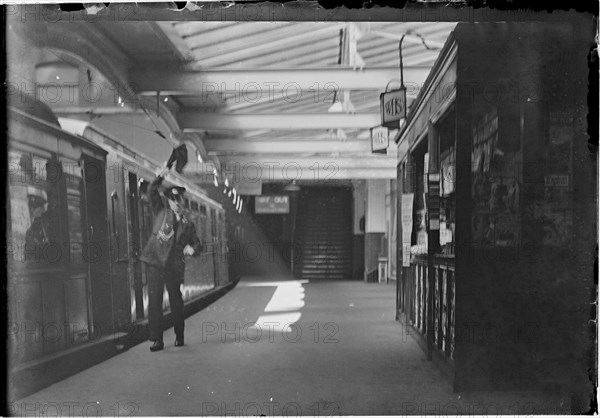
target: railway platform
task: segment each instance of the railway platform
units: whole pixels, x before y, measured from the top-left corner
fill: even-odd
[[[258,416],[417,415],[498,415],[502,414],[519,415],[568,413],[568,398],[553,393],[531,392],[482,392],[456,393],[412,337],[394,317],[394,284],[372,284],[359,281],[309,281],[274,276],[270,277],[243,277],[234,289],[205,309],[186,319],[186,346],[175,348],[172,328],[165,333],[165,350],[151,353],[148,342],[137,345],[118,355],[27,397],[9,403],[9,413],[16,416]]]

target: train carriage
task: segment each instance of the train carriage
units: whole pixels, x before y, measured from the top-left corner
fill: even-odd
[[[146,191],[159,168],[158,164],[120,144],[118,140],[87,122],[63,118],[57,119],[46,105],[23,96],[9,104],[9,165],[7,211],[7,227],[9,316],[9,366],[12,371],[24,369],[53,355],[66,353],[87,343],[110,339],[144,325],[147,317],[147,293],[144,264],[137,258],[150,235],[153,221]],[[184,303],[189,304],[208,291],[230,284],[226,254],[225,211],[221,204],[209,198],[204,191],[176,173],[168,173],[164,186],[175,184],[186,186],[186,209],[204,245],[201,256],[188,259],[182,291]],[[168,310],[168,297],[164,297],[164,309]]]
[[[9,110],[9,124],[7,226],[9,313],[9,340],[13,358],[19,363],[59,351],[90,339],[92,333],[108,328],[109,320],[105,314],[110,298],[110,277],[108,273],[105,190],[104,173],[107,152],[91,142],[64,132],[50,112],[37,102],[25,99]]]

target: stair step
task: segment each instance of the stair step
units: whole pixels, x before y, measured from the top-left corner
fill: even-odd
[[[345,268],[348,266],[352,264],[348,263],[329,263],[320,261],[318,262],[308,262],[306,261],[301,264],[303,267],[310,268],[320,268],[324,267],[331,268]]]
[[[352,259],[348,254],[342,252],[336,253],[330,253],[316,252],[314,253],[303,253],[301,256],[303,260],[325,261],[330,260],[339,260],[348,261]]]
[[[346,234],[342,234],[318,233],[313,234],[306,234],[301,237],[302,241],[306,244],[317,243],[342,243],[351,242],[352,238],[351,235]]]
[[[312,276],[338,276],[342,277],[351,275],[350,272],[336,271],[304,271],[304,269],[301,273],[303,277]]]
[[[330,270],[342,270],[347,268],[347,265],[328,265],[318,264],[320,265],[314,264],[303,264],[302,267],[303,270],[319,270],[323,269]]]
[[[342,273],[348,270],[343,268],[338,267],[334,268],[333,267],[331,268],[301,268],[301,271],[306,272],[313,272],[311,273],[320,272],[337,272]]]
[[[329,263],[338,263],[340,264],[347,263],[351,264],[351,259],[348,257],[331,257],[325,258],[307,257],[303,257],[303,263],[307,264],[310,263],[320,263],[324,264]]]
[[[318,274],[320,275],[304,275],[302,276],[306,279],[319,280],[328,280],[332,279],[337,280],[341,280],[350,276],[338,275],[322,275]]]
[[[350,250],[351,246],[346,243],[338,241],[327,242],[323,241],[324,242],[305,242],[300,248],[306,249],[325,250],[329,249],[342,250]]]
[[[317,252],[315,253],[326,252],[350,252],[350,251],[346,246],[338,245],[337,246],[331,245],[315,245],[313,246],[307,246],[301,247],[304,252]]]
[[[315,237],[326,236],[346,237],[350,237],[353,235],[348,231],[333,230],[328,228],[320,228],[322,229],[309,230],[305,230],[302,235],[305,237],[312,237],[317,236]]]
[[[329,262],[320,260],[315,262],[311,262],[311,261],[306,260],[301,263],[302,267],[313,268],[319,268],[323,267],[334,268],[332,267],[339,268],[345,268],[351,266],[351,263],[347,262]]]
[[[307,246],[301,247],[303,251],[307,251],[315,253],[319,253],[321,252],[326,253],[330,251],[338,253],[341,252],[347,252],[351,253],[351,249],[344,245],[315,245],[311,246]]]
[[[305,259],[316,259],[320,258],[327,259],[333,258],[342,259],[350,259],[352,258],[348,251],[338,250],[340,251],[330,250],[316,250],[312,251],[308,250],[304,250],[299,255]]]

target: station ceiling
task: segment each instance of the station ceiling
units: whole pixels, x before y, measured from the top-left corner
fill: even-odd
[[[94,24],[94,31],[116,50],[110,52],[125,65],[130,83],[138,96],[167,108],[184,136],[192,138],[204,161],[212,159],[221,164],[276,161],[291,162],[305,168],[334,162],[338,168],[335,178],[395,178],[397,160],[395,144],[392,139],[387,154],[371,153],[370,130],[381,123],[379,96],[385,89],[398,89],[400,78],[399,42],[402,36],[403,80],[407,88],[408,105],[415,98],[455,23],[306,22],[100,22]],[[123,110],[101,109],[97,111],[117,115]],[[68,116],[69,110],[59,110],[60,116]]]

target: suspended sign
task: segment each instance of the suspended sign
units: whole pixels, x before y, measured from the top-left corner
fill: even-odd
[[[387,149],[389,145],[389,132],[388,128],[381,126],[375,127],[370,129],[371,134],[371,138],[372,152],[377,153],[387,153]]]
[[[265,195],[261,196],[255,196],[255,214],[288,214],[290,209],[289,200],[289,196],[285,195],[270,195],[266,196]]]
[[[382,93],[380,95],[380,107],[382,126],[393,129],[398,129],[400,125],[400,120],[406,118],[406,91],[405,87],[400,89]]]
[[[242,178],[234,184],[236,189],[237,189],[237,193],[241,195],[261,195],[262,191],[262,180],[253,181],[249,181],[246,179]]]

